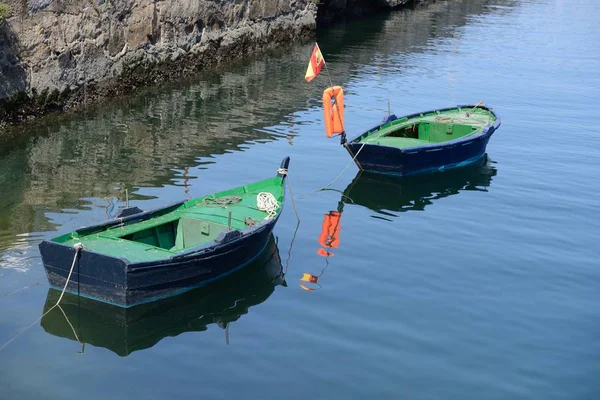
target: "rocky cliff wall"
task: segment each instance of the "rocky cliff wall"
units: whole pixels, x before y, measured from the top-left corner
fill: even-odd
[[[18,120],[54,109],[68,109],[84,102],[91,102],[159,81],[196,71],[260,50],[282,44],[313,32],[316,26],[317,4],[310,0],[30,0],[0,0],[12,7],[12,16],[0,23],[0,119]]]
[[[148,85],[186,75],[244,55],[280,45],[311,34],[319,23],[324,25],[349,16],[355,17],[386,9],[419,3],[423,0],[0,0],[0,4],[12,11],[8,18],[0,21],[0,121],[22,121],[55,110],[66,110],[93,103]]]

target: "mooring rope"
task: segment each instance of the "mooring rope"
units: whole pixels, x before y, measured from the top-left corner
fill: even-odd
[[[258,223],[258,221],[253,219],[254,218],[249,217],[245,217],[244,220],[244,224],[245,222],[246,226],[253,226]]]
[[[82,343],[78,336],[76,331],[67,315],[61,306],[57,303],[56,305],[63,315],[65,319],[69,325],[75,337],[78,342]]]
[[[298,218],[297,224],[295,228],[295,230],[292,237],[288,251],[288,255],[286,261],[286,266],[285,270],[284,275],[287,275],[288,270],[291,257],[291,254],[293,246],[294,240],[295,242],[296,235],[298,231],[300,223],[300,219]]]
[[[363,142],[363,143],[352,159],[341,172],[337,175],[335,179],[328,184],[318,189],[308,193],[300,197],[301,198],[305,198],[311,195],[320,191],[322,191],[328,188],[335,183],[354,162],[364,147],[367,143],[368,142]]]
[[[72,263],[68,276],[60,296],[57,302],[48,312],[53,308],[59,305],[59,304],[62,299],[67,287],[71,277],[77,258],[84,246],[80,241],[79,243],[77,243],[73,246],[76,250]]]
[[[290,194],[292,201],[292,205],[296,216],[299,224],[300,220],[299,214],[296,207],[295,200],[293,192],[290,178],[288,172],[288,170],[284,168],[280,168],[279,170],[278,168],[278,174],[284,175],[287,176],[289,191],[290,189]]]
[[[280,168],[278,171],[278,174],[286,176],[288,181],[288,185],[290,192],[290,194],[294,211],[297,218],[297,224],[292,238],[290,244],[288,251],[288,256],[286,262],[286,266],[284,276],[286,275],[289,268],[289,262],[291,257],[291,253],[294,241],[296,237],[300,223],[300,218],[296,206],[293,192],[291,182],[289,177],[288,170],[284,168]]]
[[[0,348],[0,352],[5,348],[12,342],[27,331],[60,304],[61,301],[69,283],[78,256],[83,248],[83,244],[79,242],[74,245],[75,250],[75,254],[70,269],[67,279],[57,302],[41,316],[16,335],[3,345]]]
[[[202,202],[203,206],[219,206],[225,208],[229,205],[238,203],[239,202],[243,200],[240,196],[230,195],[229,196],[225,196],[218,198],[204,198]]]
[[[13,292],[0,293],[0,298],[4,297],[8,297],[25,290],[36,286],[39,286],[39,283],[37,283],[30,285],[26,285],[19,289],[12,291]]]
[[[485,106],[485,105],[484,101],[479,101],[475,106],[468,111],[466,112],[466,116],[469,117],[470,117],[470,113],[474,111],[476,109],[481,106]]]
[[[272,193],[268,192],[260,192],[257,196],[257,207],[259,210],[267,212],[267,217],[264,219],[271,219],[275,216],[280,205]]]

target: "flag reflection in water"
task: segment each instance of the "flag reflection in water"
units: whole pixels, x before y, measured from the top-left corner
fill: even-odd
[[[331,211],[324,215],[321,232],[318,238],[318,242],[322,246],[317,250],[317,254],[325,257],[325,265],[319,274],[317,275],[305,272],[300,279],[301,282],[300,287],[307,291],[314,291],[323,288],[319,282],[319,278],[323,275],[329,264],[329,258],[335,254],[330,250],[333,248],[338,248],[340,243],[341,221],[341,217],[343,209],[343,202],[339,201],[337,211]]]

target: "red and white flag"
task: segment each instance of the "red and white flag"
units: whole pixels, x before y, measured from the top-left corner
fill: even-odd
[[[319,47],[316,42],[312,53],[310,59],[305,77],[305,81],[309,82],[318,75],[325,64],[325,61]]]

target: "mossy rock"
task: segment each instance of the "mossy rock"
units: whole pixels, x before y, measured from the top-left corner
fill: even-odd
[[[5,3],[1,3],[0,1],[0,21],[3,21],[4,19],[9,18],[12,14],[13,10],[11,6]]]

